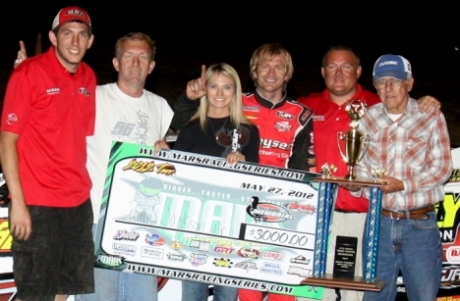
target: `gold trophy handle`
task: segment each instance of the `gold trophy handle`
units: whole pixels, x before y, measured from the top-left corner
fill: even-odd
[[[361,137],[362,141],[362,151],[358,161],[361,161],[368,149],[369,148],[370,136],[369,134],[366,135]]]
[[[348,159],[346,155],[343,153],[340,143],[341,140],[344,140],[344,134],[341,132],[337,132],[337,142],[338,148],[343,159],[346,163],[348,163]]]

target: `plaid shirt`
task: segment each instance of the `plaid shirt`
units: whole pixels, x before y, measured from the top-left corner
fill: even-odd
[[[424,114],[418,111],[416,100],[410,98],[405,112],[394,122],[388,117],[383,103],[375,105],[361,118],[359,129],[364,135],[368,134],[370,138],[369,148],[357,168],[359,177],[370,178],[372,169],[379,169],[383,168],[387,171],[387,175],[403,181],[404,185],[404,191],[383,194],[383,208],[397,210],[406,210],[425,206],[436,203],[444,198],[443,184],[450,177],[452,170],[452,164],[448,131],[444,116],[440,111],[429,112]],[[369,198],[369,189],[364,189],[365,196]]]

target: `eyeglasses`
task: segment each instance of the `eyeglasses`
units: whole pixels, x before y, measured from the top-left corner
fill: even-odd
[[[393,78],[389,79],[381,79],[373,83],[376,88],[377,89],[381,90],[386,88],[387,84],[391,85],[392,88],[400,88],[404,80],[397,79]]]

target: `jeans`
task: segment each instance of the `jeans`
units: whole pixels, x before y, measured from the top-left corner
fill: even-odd
[[[157,277],[145,274],[128,273],[98,268],[94,268],[95,292],[96,293],[88,294],[75,295],[75,301],[140,301],[158,301],[157,282]],[[96,225],[93,225],[93,238],[95,235]]]
[[[377,278],[386,283],[381,292],[365,292],[363,301],[385,300],[395,300],[396,294],[396,283],[399,269],[401,271],[409,300],[425,301],[423,300],[431,301],[435,300],[440,286],[442,267],[442,247],[436,220],[435,213],[430,211],[427,219],[418,219],[410,220],[406,219],[394,220],[386,216],[381,217],[380,233],[377,268]]]
[[[208,285],[209,284],[192,281],[182,281],[182,301],[208,301],[209,290]],[[237,301],[237,293],[238,289],[234,287],[224,286],[214,286],[213,290],[214,292],[213,297],[213,301]]]
[[[94,272],[96,292],[92,294],[75,295],[75,301],[97,301],[101,300],[108,301],[138,301],[136,300],[154,301],[158,301],[157,284],[157,277],[145,274],[127,273],[105,269],[95,268]]]

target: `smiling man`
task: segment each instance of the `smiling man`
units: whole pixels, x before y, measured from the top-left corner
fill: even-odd
[[[115,69],[118,73],[117,82],[96,86],[96,119],[94,136],[87,138],[88,158],[87,166],[93,185],[91,192],[91,198],[95,215],[94,223],[98,222],[98,214],[100,210],[106,173],[112,141],[117,141],[148,145],[161,145],[169,127],[173,114],[172,110],[165,99],[151,92],[144,89],[147,76],[154,70],[155,64],[154,58],[156,50],[155,43],[148,35],[138,32],[132,32],[118,39],[115,46],[115,56],[112,61]],[[100,300],[114,301],[123,300],[141,300],[152,301],[157,300],[157,286],[156,277],[146,274],[126,273],[104,269],[94,268],[96,293],[76,296],[76,301],[87,300],[95,301]]]
[[[337,146],[337,133],[349,131],[350,118],[345,108],[348,100],[359,99],[369,107],[380,102],[378,95],[364,89],[358,82],[362,69],[359,57],[352,49],[344,46],[333,46],[325,54],[322,61],[321,71],[326,88],[320,93],[312,93],[306,97],[302,97],[297,100],[314,110],[313,122],[314,126],[314,149],[317,171],[321,171],[323,164],[334,165],[337,169],[334,175],[345,176],[348,171],[347,166],[341,155]],[[337,191],[333,218],[330,227],[331,235],[327,255],[326,272],[332,274],[333,268],[336,240],[337,235],[359,237],[356,254],[362,254],[362,239],[368,206],[368,201],[364,198],[353,198],[346,189],[338,187]],[[325,288],[323,300],[332,301],[339,299],[336,295],[341,295],[342,300],[350,300],[357,301],[362,300],[363,292],[355,290],[337,290]],[[362,276],[362,256],[357,256],[355,270],[356,276]],[[301,300],[314,300],[305,298],[297,298]]]
[[[67,7],[58,12],[48,36],[52,44],[47,52],[27,61],[13,72],[8,83],[4,104],[1,126],[1,137],[2,167],[12,199],[9,220],[13,243],[14,274],[18,292],[17,300],[65,300],[69,294],[94,292],[93,267],[94,249],[91,230],[93,215],[89,194],[91,183],[86,167],[86,137],[94,133],[96,79],[93,70],[81,60],[93,42],[91,22],[87,12],[77,7]]]
[[[375,62],[373,74],[373,83],[382,102],[370,108],[360,121],[360,129],[364,135],[369,135],[370,139],[368,151],[358,166],[358,177],[371,178],[374,169],[385,169],[387,174],[378,179],[383,195],[376,277],[380,279],[386,284],[381,292],[365,292],[363,300],[367,301],[382,300],[394,300],[397,292],[396,280],[400,269],[403,277],[409,300],[435,300],[440,286],[442,265],[442,248],[434,205],[444,199],[443,185],[452,173],[452,166],[449,137],[445,119],[442,113],[437,110],[425,113],[421,112],[416,100],[408,96],[414,84],[411,65],[404,57],[395,55],[383,55]],[[369,188],[363,188],[365,198],[369,198]]]

